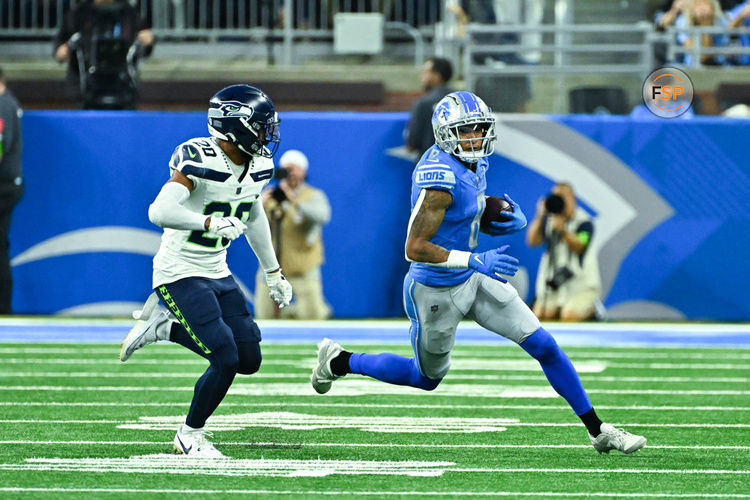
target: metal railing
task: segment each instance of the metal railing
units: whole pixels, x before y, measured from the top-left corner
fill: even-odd
[[[197,0],[127,0],[130,4],[138,8],[143,18],[149,21],[154,29],[164,35],[178,39],[219,31],[226,34],[247,34],[247,30],[281,28],[289,18],[293,30],[304,32],[306,36],[320,32],[330,35],[333,28],[333,17],[340,12],[382,13],[387,22],[404,24],[414,28],[431,28],[442,16],[444,0]],[[0,5],[0,28],[4,34],[19,37],[36,37],[53,35],[61,24],[64,14],[84,0],[1,0]]]

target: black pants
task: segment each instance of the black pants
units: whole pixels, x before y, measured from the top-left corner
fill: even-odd
[[[15,206],[22,197],[23,187],[11,183],[0,183],[0,315],[12,314],[11,306],[12,282],[9,248],[9,233],[12,213]]]

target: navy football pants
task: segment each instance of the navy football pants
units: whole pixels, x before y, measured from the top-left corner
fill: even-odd
[[[157,293],[164,304],[173,312],[181,323],[172,325],[170,340],[186,347],[207,359],[211,364],[196,384],[193,398],[186,422],[191,428],[201,428],[223,399],[236,374],[251,374],[257,372],[261,364],[260,341],[260,331],[250,315],[243,296],[233,278],[212,279],[197,277],[189,277],[156,288]]]

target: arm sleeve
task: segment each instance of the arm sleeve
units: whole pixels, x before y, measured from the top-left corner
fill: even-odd
[[[261,202],[257,201],[251,208],[246,226],[245,236],[253,251],[257,257],[261,268],[266,272],[272,271],[280,267],[273,248],[269,223]]]
[[[425,163],[420,165],[416,169],[414,182],[420,189],[435,189],[447,191],[452,193],[456,183],[455,175],[450,167],[444,164]]]
[[[167,182],[162,188],[154,201],[149,207],[148,215],[151,222],[163,228],[168,228],[182,230],[204,230],[206,217],[205,215],[194,212],[184,207],[183,204],[190,196],[190,191],[183,185],[176,182]]]
[[[314,195],[309,201],[301,202],[298,205],[297,209],[302,216],[318,225],[324,225],[328,223],[330,219],[331,213],[330,205],[326,196],[322,191],[316,190]]]

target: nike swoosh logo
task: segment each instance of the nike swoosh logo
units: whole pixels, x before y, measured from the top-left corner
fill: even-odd
[[[195,153],[191,150],[193,149],[187,148],[189,154],[191,158],[195,158],[197,156],[196,153]]]
[[[477,261],[482,265],[484,265],[484,263],[476,256],[474,257],[476,261]]]
[[[179,437],[178,435],[177,437],[178,441],[185,455],[189,454],[190,450],[192,449],[192,445],[188,448],[186,448],[184,444]]]

